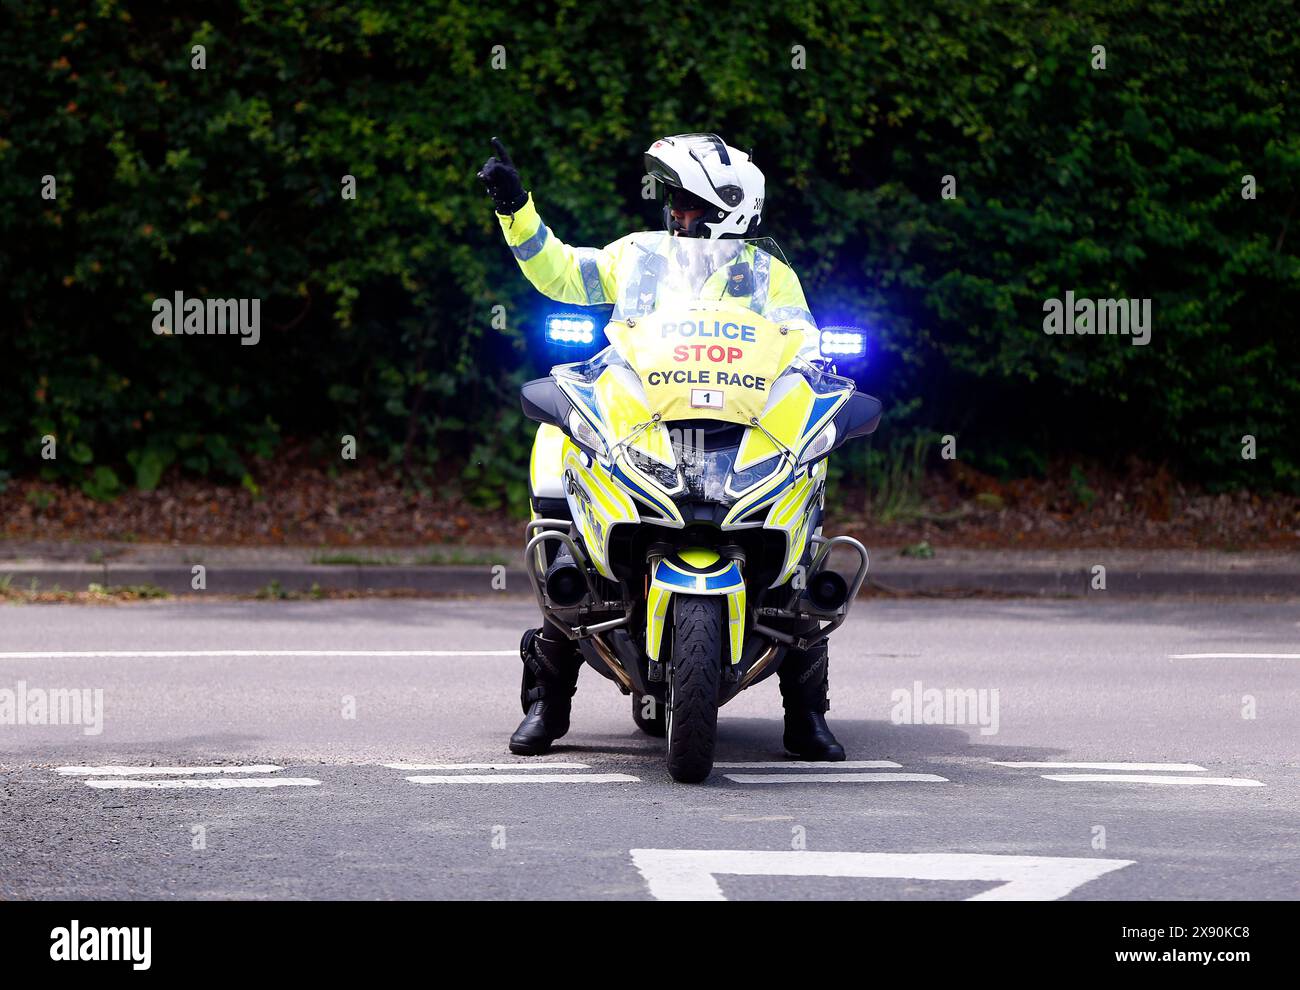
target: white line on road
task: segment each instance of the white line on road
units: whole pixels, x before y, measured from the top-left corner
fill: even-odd
[[[197,774],[256,773],[276,772],[282,769],[278,766],[266,765],[250,765],[246,766],[203,766],[181,767],[146,766],[66,766],[57,768],[57,773],[64,776],[92,776],[96,775],[113,776],[180,775]]]
[[[583,763],[566,763],[553,762],[549,763],[433,763],[429,764],[411,763],[384,763],[384,767],[395,770],[418,771],[451,770],[525,770],[590,769],[590,765]]]
[[[805,761],[790,760],[786,761],[714,762],[714,769],[744,769],[827,768],[828,764],[824,761]],[[842,761],[834,764],[836,769],[901,769],[900,764],[890,761]]]
[[[656,900],[726,900],[714,874],[753,876],[811,876],[996,882],[1001,885],[966,898],[973,901],[1052,900],[1064,897],[1082,885],[1135,862],[1121,859],[1077,858],[981,854],[893,853],[783,851],[632,849],[629,854]]]
[[[992,765],[1015,768],[1107,770],[1152,771],[1165,772],[1204,772],[1206,768],[1190,763],[1137,763],[1115,762],[1013,762],[991,761]]]
[[[1180,785],[1189,786],[1227,786],[1246,787],[1265,786],[1261,781],[1246,778],[1216,777],[1212,778],[1167,776],[1136,774],[1088,774],[1054,775],[1044,774],[1043,779],[1068,782],[1119,782]]]
[[[1167,655],[1171,659],[1187,660],[1194,659],[1245,659],[1286,660],[1300,660],[1300,653],[1191,653]]]
[[[112,779],[84,781],[89,787],[101,789],[177,789],[184,788],[205,789],[266,788],[290,786],[318,786],[321,781],[308,778],[220,778],[218,779],[173,779],[151,780]]]
[[[60,651],[0,652],[0,660],[49,659],[130,659],[250,657],[441,657],[518,656],[518,650],[279,650],[165,650],[135,651]]]
[[[416,784],[527,784],[560,783],[594,784],[607,783],[640,782],[639,777],[629,775],[612,773],[605,774],[599,773],[588,774],[582,773],[573,774],[505,774],[487,775],[465,774],[452,775],[410,776],[405,779]]]
[[[949,782],[945,777],[928,774],[898,773],[821,773],[799,774],[756,774],[723,774],[725,778],[734,782],[754,784],[777,783],[859,783],[894,782]]]

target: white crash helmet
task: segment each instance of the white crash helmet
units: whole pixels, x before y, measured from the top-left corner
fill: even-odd
[[[750,155],[729,146],[715,134],[693,133],[661,138],[645,152],[645,169],[661,186],[665,227],[673,234],[713,239],[752,237],[760,223],[765,191],[764,175],[753,163]],[[685,227],[671,216],[674,205],[682,209],[703,209],[703,216]]]

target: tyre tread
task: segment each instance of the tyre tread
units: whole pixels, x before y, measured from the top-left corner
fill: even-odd
[[[668,769],[674,780],[694,783],[702,781],[711,774],[716,736],[723,628],[723,607],[725,600],[718,596],[681,596],[674,599],[672,732],[668,750]]]

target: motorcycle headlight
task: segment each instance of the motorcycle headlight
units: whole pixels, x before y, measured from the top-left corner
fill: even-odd
[[[836,437],[835,423],[831,421],[808,446],[800,457],[799,464],[803,465],[813,462],[826,455],[833,447]]]
[[[603,457],[607,456],[607,448],[601,436],[576,410],[572,410],[567,420],[570,436],[579,444]]]
[[[676,469],[660,462],[652,461],[648,473],[667,493],[674,494],[681,489],[682,483]]]
[[[627,452],[629,461],[639,472],[653,479],[667,493],[674,494],[681,489],[682,483],[677,468],[660,461],[634,448],[630,448]]]

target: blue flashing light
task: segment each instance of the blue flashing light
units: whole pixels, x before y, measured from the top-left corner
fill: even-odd
[[[820,336],[820,350],[824,356],[844,359],[865,358],[867,351],[867,334],[862,330],[851,327],[836,326],[822,329]]]
[[[595,320],[587,316],[568,314],[554,314],[546,317],[545,322],[546,339],[550,343],[565,346],[578,346],[589,345],[594,342],[596,326]]]

